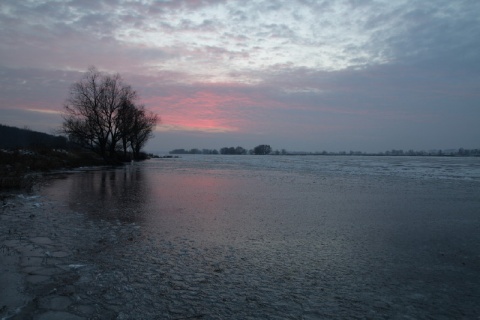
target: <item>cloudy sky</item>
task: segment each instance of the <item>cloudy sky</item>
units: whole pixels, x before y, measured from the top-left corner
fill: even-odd
[[[50,132],[61,126],[61,111],[70,86],[92,65],[107,73],[118,73],[139,92],[142,102],[163,119],[147,149],[157,151],[178,148],[216,148],[239,145],[248,149],[265,142],[274,148],[301,151],[383,151],[391,149],[415,149],[480,148],[480,0],[470,0],[238,0],[102,0],[45,1],[41,0],[1,0],[0,7],[0,123]]]

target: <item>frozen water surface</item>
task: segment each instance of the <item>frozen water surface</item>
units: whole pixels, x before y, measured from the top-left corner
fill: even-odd
[[[480,160],[471,158],[282,156],[187,156],[177,159],[159,159],[115,169],[79,172],[52,181],[41,192],[42,197],[34,202],[49,202],[53,209],[75,217],[77,225],[71,227],[76,241],[84,243],[75,264],[83,266],[77,269],[76,310],[91,307],[90,316],[109,316],[120,319],[187,318],[218,319],[315,319],[334,318],[443,319],[462,318],[479,319],[480,308]]]

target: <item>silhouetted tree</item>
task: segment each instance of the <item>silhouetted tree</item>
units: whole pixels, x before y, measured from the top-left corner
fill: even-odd
[[[216,149],[202,149],[202,153],[208,155],[215,155],[219,153]]]
[[[263,155],[270,154],[272,150],[271,146],[269,145],[258,145],[253,149],[255,154],[258,155]]]
[[[117,125],[120,129],[120,139],[122,144],[123,156],[126,159],[128,156],[128,148],[131,147],[132,134],[134,122],[130,120],[134,119],[136,111],[136,108],[134,104],[127,100],[122,102],[122,104],[119,109],[119,114],[117,118]]]
[[[235,149],[235,154],[239,155],[243,155],[247,153],[247,150],[242,147],[238,146]]]
[[[243,155],[247,153],[247,150],[242,147],[238,146],[236,148],[234,147],[227,147],[221,148],[220,152],[221,154],[232,155]]]
[[[132,122],[133,123],[129,137],[130,142],[134,158],[139,160],[141,150],[149,139],[153,136],[152,133],[156,125],[159,121],[158,116],[151,112],[147,112],[143,106],[136,108]]]
[[[233,147],[224,147],[220,149],[220,153],[224,155],[228,154],[229,155],[234,154],[235,152],[235,148]]]
[[[152,113],[147,113],[143,107],[136,104],[138,96],[131,86],[125,84],[119,74],[111,75],[101,73],[96,68],[92,67],[86,73],[81,80],[73,84],[68,97],[64,106],[63,123],[63,132],[68,135],[70,139],[84,147],[91,149],[99,153],[103,158],[113,157],[117,150],[120,141],[122,144],[123,152],[126,157],[128,145],[130,146],[135,157],[139,155],[141,149],[149,138],[158,120],[157,116]]]

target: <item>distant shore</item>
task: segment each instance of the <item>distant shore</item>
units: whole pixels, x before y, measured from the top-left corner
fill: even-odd
[[[480,149],[467,149],[463,148],[455,149],[414,150],[411,149],[406,151],[399,149],[394,149],[381,152],[345,151],[339,151],[335,152],[327,151],[317,151],[313,152],[303,151],[289,151],[285,149],[277,150],[272,149],[266,153],[257,153],[254,149],[248,150],[241,147],[236,148],[232,147],[228,148],[224,147],[219,150],[215,149],[200,149],[196,148],[190,149],[175,149],[170,151],[169,154],[174,155],[183,155],[188,154],[193,155],[197,154],[210,155],[272,155],[295,156],[303,156],[307,155],[318,156],[421,156],[444,157],[480,157]]]

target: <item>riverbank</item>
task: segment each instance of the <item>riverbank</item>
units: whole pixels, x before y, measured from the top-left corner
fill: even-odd
[[[108,164],[105,161],[93,153],[79,150],[70,150],[46,148],[29,148],[27,149],[5,150],[0,150],[0,190],[10,189],[14,188],[18,189],[22,188],[27,189],[38,183],[41,178],[42,173],[46,173],[58,170],[72,169],[84,166],[99,166]]]

